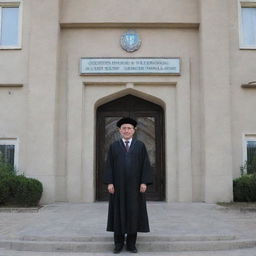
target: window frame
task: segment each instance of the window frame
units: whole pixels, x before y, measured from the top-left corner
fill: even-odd
[[[1,22],[2,8],[7,7],[18,7],[19,9],[18,26],[18,41],[17,45],[13,46],[3,45],[0,44],[0,50],[5,50],[20,49],[22,48],[21,43],[22,45],[22,14],[23,0],[0,0],[0,36],[1,34]]]
[[[18,164],[19,148],[19,142],[18,138],[1,138],[0,136],[0,145],[14,145],[14,165],[15,169],[19,170],[18,169]]]
[[[250,141],[255,141],[256,143],[256,133],[246,133],[244,134],[243,135],[243,166],[247,161],[247,142]],[[244,173],[245,174],[247,174],[247,166],[245,166]]]
[[[243,34],[242,17],[242,8],[256,8],[256,0],[238,0],[238,17],[239,35],[239,48],[242,50],[256,50],[256,43],[255,41],[255,45],[246,45],[243,40]]]

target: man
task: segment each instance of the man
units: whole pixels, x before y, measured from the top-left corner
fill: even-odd
[[[104,183],[108,185],[108,192],[110,192],[107,231],[114,231],[114,243],[115,241],[114,253],[119,253],[123,249],[125,237],[127,233],[126,242],[126,249],[131,252],[137,253],[136,242],[137,232],[149,232],[149,226],[146,206],[145,193],[148,185],[152,184],[152,173],[147,151],[144,143],[133,138],[137,124],[135,120],[128,117],[120,119],[117,123],[121,137],[121,139],[116,141],[110,146],[107,159],[106,166],[103,179]]]

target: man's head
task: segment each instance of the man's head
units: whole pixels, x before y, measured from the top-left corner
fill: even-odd
[[[127,140],[131,139],[133,136],[134,135],[137,124],[137,122],[133,119],[128,117],[120,119],[117,123],[117,126],[122,137],[123,138]]]

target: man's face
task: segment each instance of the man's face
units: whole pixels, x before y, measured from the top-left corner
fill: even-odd
[[[133,137],[134,133],[135,133],[135,129],[133,125],[129,124],[123,124],[119,129],[119,131],[123,139],[124,138],[126,140],[128,140]]]

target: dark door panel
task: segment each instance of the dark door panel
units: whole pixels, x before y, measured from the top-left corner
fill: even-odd
[[[97,186],[96,191],[96,199],[100,201],[107,200],[108,198],[106,187],[102,182],[102,177],[108,149],[111,143],[120,138],[119,132],[116,123],[119,119],[125,116],[129,116],[137,120],[138,124],[135,137],[144,142],[148,151],[150,160],[153,170],[154,184],[148,187],[147,198],[150,200],[164,200],[164,156],[163,133],[164,129],[163,122],[163,111],[161,107],[155,104],[131,95],[126,96],[100,106],[97,111],[97,142],[96,150],[97,148],[96,181]]]

